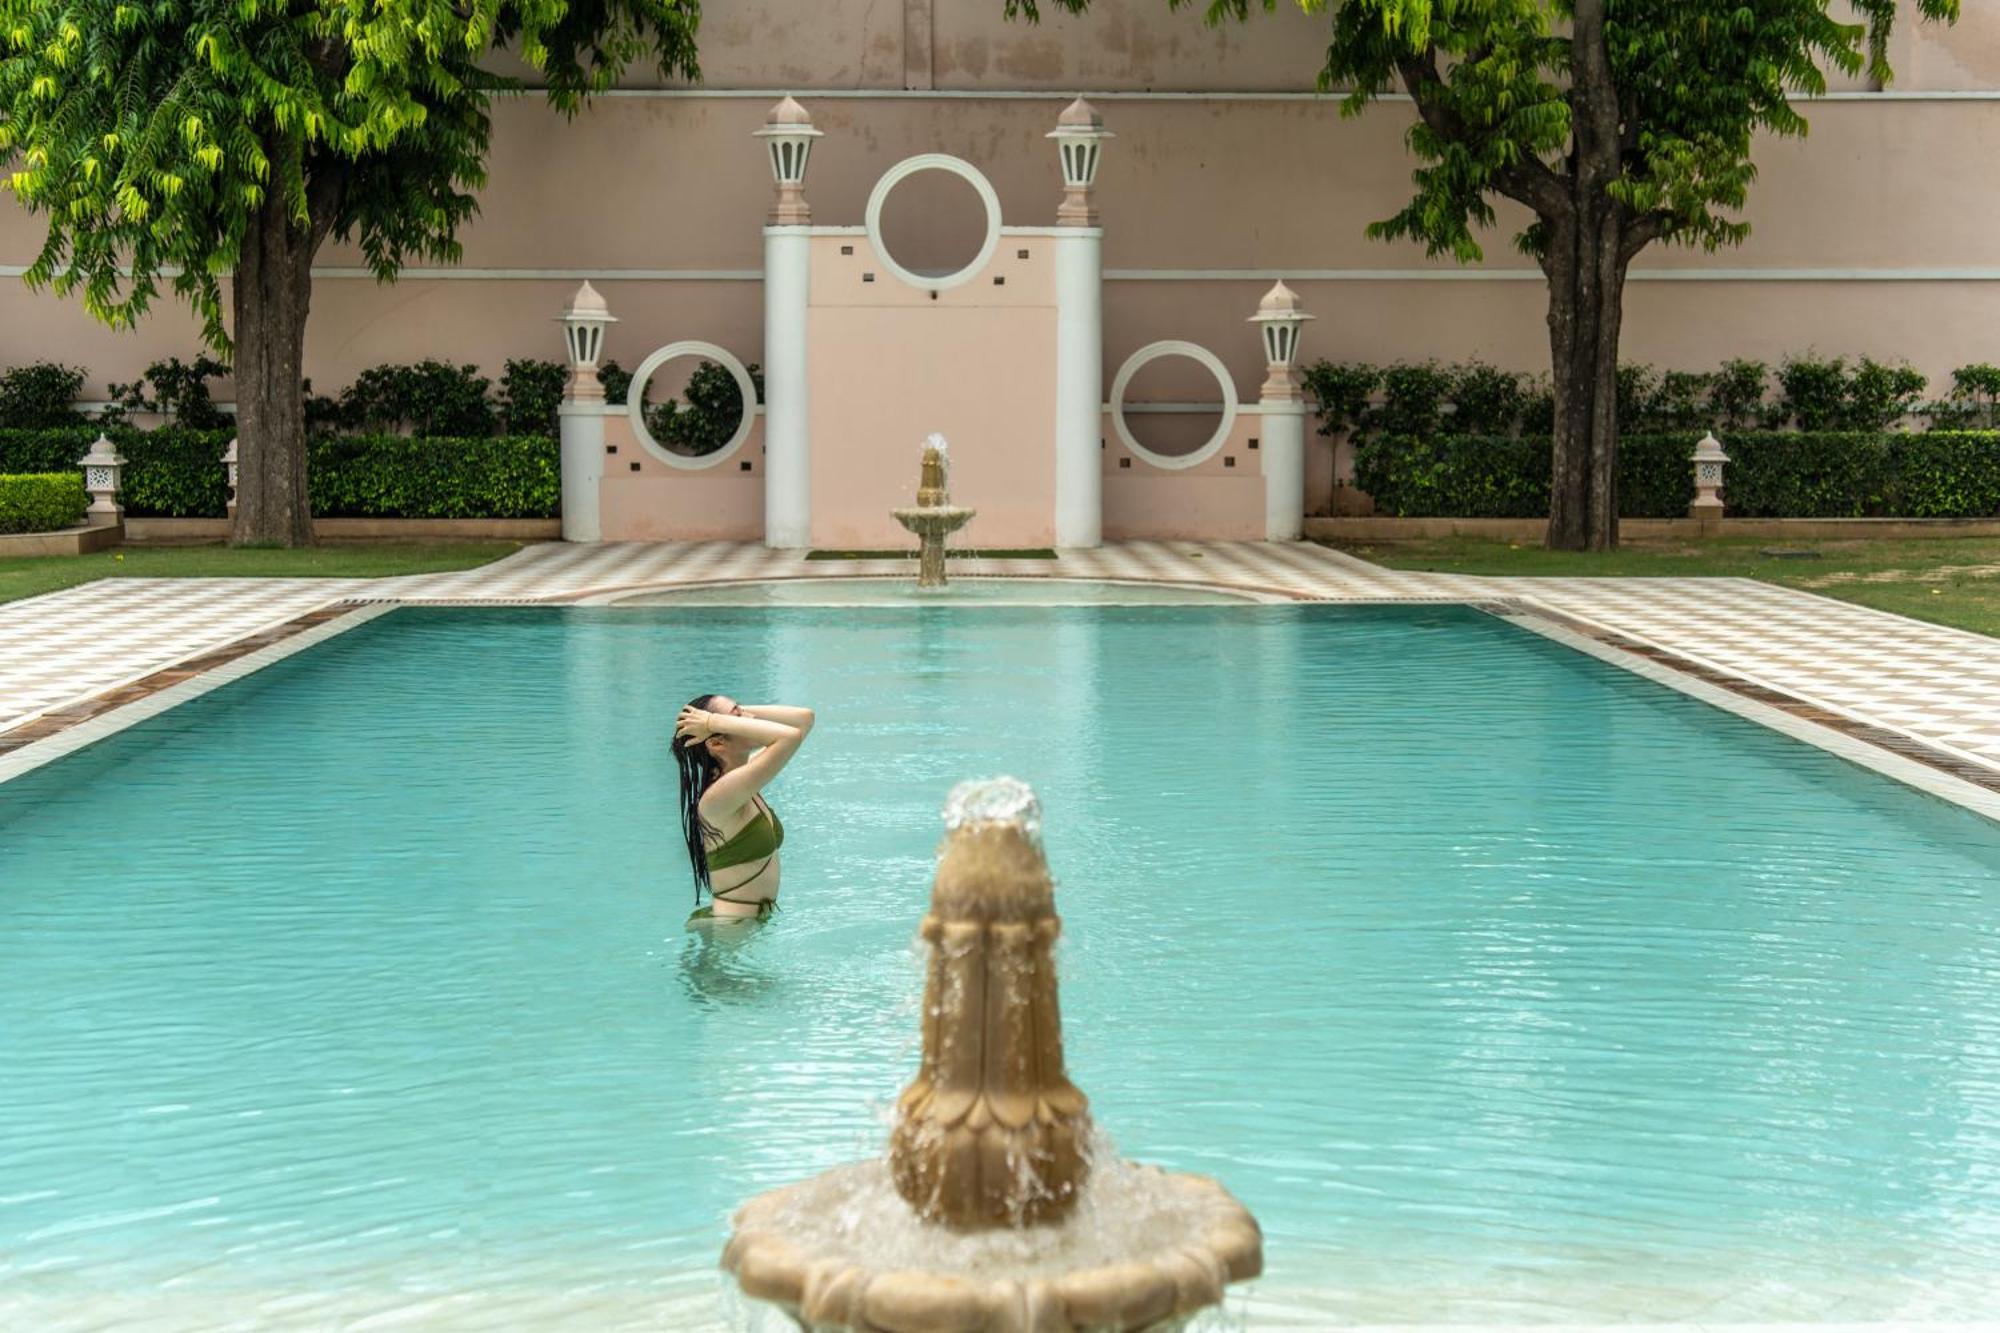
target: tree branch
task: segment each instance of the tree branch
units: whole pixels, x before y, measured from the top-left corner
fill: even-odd
[[[1412,53],[1398,58],[1397,69],[1425,124],[1441,139],[1460,144],[1472,144],[1477,138],[1445,101],[1446,84],[1438,69],[1436,48],[1432,46],[1419,53]],[[1492,184],[1502,194],[1529,207],[1540,216],[1554,221],[1568,215],[1570,197],[1561,177],[1531,154],[1493,171]]]

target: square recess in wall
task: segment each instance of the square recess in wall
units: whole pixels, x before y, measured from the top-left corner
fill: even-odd
[[[1129,469],[1133,461],[1129,458],[1121,458],[1119,462],[1120,469]]]
[[[1223,462],[1225,468],[1233,468],[1237,465],[1234,457],[1225,455]]]
[[[633,461],[629,466],[631,472],[639,472],[641,469],[641,464],[637,461]]]

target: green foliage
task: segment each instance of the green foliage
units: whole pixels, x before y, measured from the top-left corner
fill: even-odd
[[[1992,430],[2000,427],[2000,368],[1988,363],[1980,363],[1959,368],[1952,373],[1953,386],[1945,399],[1930,404],[1924,409],[1934,430]]]
[[[428,359],[409,365],[392,364],[368,368],[339,397],[337,419],[341,428],[362,433],[407,433],[420,436],[480,436],[492,434],[495,414],[487,396],[491,383],[474,365],[459,365]]]
[[[195,310],[211,347],[226,349],[220,281],[235,268],[267,199],[276,199],[309,250],[326,236],[353,241],[379,277],[390,279],[411,256],[449,262],[458,258],[457,228],[474,210],[490,136],[490,99],[518,83],[481,63],[506,52],[539,71],[551,102],[568,112],[636,61],[649,60],[665,75],[695,80],[699,0],[414,0],[358,5],[341,0],[186,0],[147,4],[118,0],[0,0],[0,157],[15,163],[6,188],[49,223],[46,241],[26,274],[31,284],[80,294],[89,313],[112,325],[128,325],[145,311],[165,280]]]
[[[1733,358],[1725,363],[1711,379],[1709,390],[1709,408],[1714,427],[1735,430],[1749,429],[1766,424],[1765,402],[1769,369],[1765,362]]]
[[[633,376],[614,360],[607,360],[599,367],[599,378],[608,401],[614,403],[622,402],[626,399]]]
[[[1381,383],[1382,371],[1379,367],[1357,363],[1334,363],[1322,360],[1305,367],[1303,374],[1305,390],[1318,403],[1319,434],[1334,436],[1363,430],[1367,415],[1372,409],[1371,397]]]
[[[73,472],[40,474],[0,474],[0,534],[46,532],[74,526],[83,521],[89,502],[80,474]]]
[[[0,429],[0,472],[19,474],[75,471],[81,478],[82,472],[78,463],[97,437],[98,429],[90,426],[60,426],[42,429]],[[123,446],[122,430],[115,429],[109,433]]]
[[[395,435],[321,437],[308,443],[311,489],[315,514],[323,517],[530,518],[558,516],[560,501],[560,458],[556,440],[546,436],[471,438],[413,438]]]
[[[1740,517],[2000,517],[2000,432],[1864,432],[1754,432],[1729,436],[1723,491],[1729,514]],[[1552,441],[1544,436],[1411,438],[1390,436],[1362,441],[1355,450],[1356,485],[1374,498],[1378,512],[1405,517],[1545,517]],[[1626,434],[1618,461],[1622,517],[1683,517],[1693,496],[1691,459],[1696,432]]]
[[[559,428],[559,409],[567,378],[567,368],[559,361],[509,358],[500,382],[499,412],[505,434],[557,435]]]
[[[1768,424],[1810,431],[1871,431],[1892,427],[1914,411],[1927,385],[1926,377],[1909,366],[1888,366],[1865,357],[1850,371],[1844,358],[1825,359],[1809,355],[1785,360],[1778,373],[1781,397],[1766,419]]]
[[[704,361],[691,374],[685,390],[685,404],[675,399],[646,407],[647,427],[657,441],[670,450],[701,457],[724,447],[740,425],[745,406],[733,375],[720,364]],[[746,366],[760,402],[765,388],[760,366],[753,363]]]
[[[311,495],[319,516],[460,518],[553,517],[559,512],[560,472],[556,440],[542,435],[461,439],[373,435],[316,437],[308,445]],[[222,457],[232,433],[165,427],[147,432],[120,426],[108,432],[127,461],[121,500],[132,517],[221,517],[226,513],[227,483]],[[82,472],[74,466],[96,436],[95,428],[0,432],[0,472]]]
[[[177,356],[151,363],[139,379],[128,384],[113,383],[108,386],[116,402],[113,408],[102,415],[105,422],[117,422],[142,413],[167,415],[178,426],[199,430],[228,429],[234,422],[214,403],[207,381],[231,374],[231,367],[207,355],[197,355],[191,363],[183,363]],[[147,395],[149,384],[154,394]]]
[[[228,492],[226,468],[221,461],[233,433],[229,430],[199,430],[174,425],[149,431],[123,430],[112,436],[129,463],[124,471],[121,500],[129,514],[138,517],[183,517],[222,516],[226,511]]]
[[[86,380],[86,371],[47,361],[40,361],[10,368],[0,375],[0,429],[42,429],[80,423],[84,418],[73,406]]]

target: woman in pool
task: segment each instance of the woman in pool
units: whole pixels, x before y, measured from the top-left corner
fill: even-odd
[[[776,705],[741,705],[721,694],[698,696],[678,714],[673,747],[679,768],[683,828],[696,882],[696,910],[689,921],[765,921],[775,912],[780,884],[779,850],[785,837],[782,824],[761,793],[795,753],[815,722],[811,709]],[[710,894],[710,905],[701,907],[702,892]]]

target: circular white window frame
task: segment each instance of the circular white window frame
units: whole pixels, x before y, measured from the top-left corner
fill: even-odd
[[[1111,415],[1114,431],[1127,449],[1150,465],[1166,470],[1182,470],[1198,466],[1221,450],[1233,430],[1240,407],[1233,381],[1220,359],[1200,345],[1178,340],[1163,340],[1146,345],[1132,354],[1117,371],[1111,391]],[[1184,455],[1161,455],[1143,446],[1133,436],[1125,420],[1124,396],[1131,380],[1142,367],[1157,359],[1174,355],[1190,358],[1205,366],[1213,375],[1222,391],[1221,420],[1214,433],[1199,449]]]
[[[886,268],[905,284],[924,290],[940,291],[959,286],[977,276],[993,258],[1001,236],[1002,216],[998,196],[988,179],[971,163],[947,154],[931,153],[909,157],[889,169],[875,184],[866,206],[865,229],[872,249]],[[910,176],[926,170],[941,170],[963,178],[977,191],[986,211],[986,235],[978,254],[964,267],[951,274],[932,276],[918,274],[904,268],[895,260],[884,243],[880,226],[882,209],[891,190]]]
[[[651,353],[633,374],[626,398],[626,409],[634,434],[645,448],[664,463],[681,470],[698,471],[720,466],[740,450],[753,428],[757,405],[755,384],[744,364],[724,348],[704,341],[689,340],[668,344]],[[702,457],[671,452],[654,439],[645,421],[645,393],[653,374],[669,361],[692,355],[721,365],[730,372],[737,385],[745,408],[736,431],[721,449]]]

